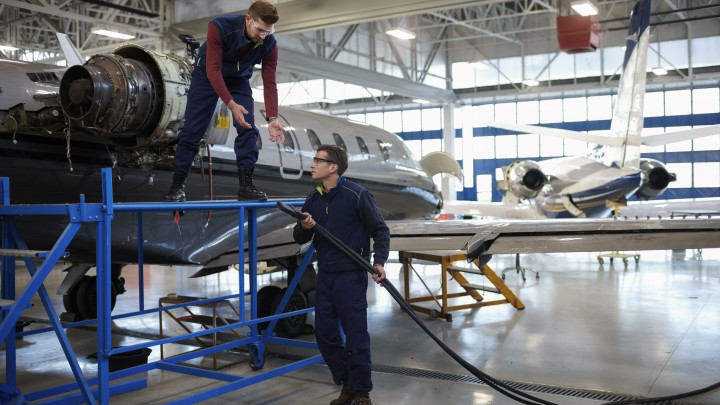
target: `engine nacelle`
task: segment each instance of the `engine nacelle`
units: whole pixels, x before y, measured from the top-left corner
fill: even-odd
[[[70,67],[61,78],[60,93],[62,109],[74,124],[104,136],[127,139],[137,137],[140,144],[148,136],[162,137],[175,135],[184,116],[190,80],[191,66],[188,60],[172,54],[161,54],[129,43],[118,48],[110,54],[94,56],[83,65]]]
[[[507,189],[517,196],[527,198],[533,198],[537,196],[547,182],[547,178],[536,162],[527,160],[521,160],[514,162],[507,167],[505,171],[505,179]]]
[[[652,159],[645,159],[640,159],[639,167],[643,175],[643,182],[641,186],[636,192],[635,194],[638,198],[647,199],[655,197],[663,193],[668,186],[670,182],[676,181],[676,176],[674,173],[670,173],[662,162]]]

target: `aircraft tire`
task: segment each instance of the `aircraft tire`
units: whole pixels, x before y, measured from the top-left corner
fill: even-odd
[[[78,284],[77,286],[76,303],[78,314],[84,319],[95,319],[97,316],[97,311],[96,276],[84,276]],[[117,292],[114,285],[111,283],[111,312],[116,303]]]
[[[279,319],[276,328],[278,334],[290,338],[294,338],[301,335],[305,327],[307,317],[307,313],[299,315]],[[296,289],[291,296],[288,302],[284,312],[290,312],[305,309],[307,308],[307,301],[304,294],[300,291]],[[275,295],[271,307],[271,313],[274,314],[287,289],[286,287]]]
[[[269,285],[271,286],[266,286],[260,289],[257,294],[257,317],[260,318],[272,315],[274,314],[274,308],[271,310],[271,305],[276,295],[283,291],[280,287]],[[270,322],[263,322],[258,324],[258,332],[265,330]]]
[[[76,301],[77,301],[77,296],[78,286],[76,285],[67,292],[63,297],[63,304],[66,312],[70,314],[78,315],[78,309]]]

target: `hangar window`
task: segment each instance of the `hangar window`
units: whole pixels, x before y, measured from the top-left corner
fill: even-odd
[[[306,130],[308,138],[311,144],[314,151],[317,151],[318,147],[322,144],[316,132],[311,129]]]
[[[388,144],[378,139],[379,140],[376,140],[383,157],[384,162],[389,160],[389,155]]]
[[[363,156],[363,158],[368,159],[370,155],[369,150],[366,144],[362,138],[360,137],[356,137],[357,142]]]
[[[332,134],[335,144],[336,142],[336,145],[347,152],[347,148],[345,143],[340,135],[336,133],[334,133]]]

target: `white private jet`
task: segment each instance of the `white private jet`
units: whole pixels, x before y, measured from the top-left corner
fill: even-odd
[[[668,171],[661,161],[640,157],[641,145],[655,146],[712,135],[720,134],[720,125],[716,125],[671,133],[640,136],[643,129],[643,108],[646,80],[647,57],[650,31],[651,0],[642,0],[635,4],[631,17],[623,68],[610,128],[606,135],[598,135],[541,126],[487,122],[488,126],[500,128],[515,132],[557,136],[597,144],[587,156],[570,156],[539,161],[519,160],[504,168],[504,181],[499,183],[506,191],[503,203],[485,203],[454,201],[446,201],[444,212],[489,217],[526,219],[608,217],[614,208],[624,206],[628,198],[634,195],[645,200],[661,195],[676,176]]]

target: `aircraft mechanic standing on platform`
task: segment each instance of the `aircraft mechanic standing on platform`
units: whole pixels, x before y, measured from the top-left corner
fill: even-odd
[[[279,19],[276,7],[265,0],[258,0],[250,5],[247,15],[223,15],[209,22],[207,39],[200,47],[196,64],[192,73],[185,115],[184,127],[180,132],[174,160],[175,166],[171,188],[165,196],[165,201],[185,201],[185,183],[193,160],[199,149],[199,142],[204,135],[215,110],[219,96],[232,113],[237,134],[234,147],[238,169],[239,185],[238,200],[267,200],[267,195],[256,188],[253,182],[253,174],[259,151],[257,146],[258,130],[254,123],[254,103],[250,81],[255,65],[261,62],[267,123],[271,141],[279,144],[284,142],[284,129],[278,120],[278,99],[276,81],[276,71],[278,52],[273,26]]]
[[[389,255],[390,232],[370,192],[341,176],[348,167],[348,155],[344,150],[334,145],[320,145],[310,167],[313,180],[319,180],[320,184],[307,198],[302,208],[308,215],[296,224],[293,235],[296,242],[302,245],[312,239],[317,252],[318,273],[317,277],[315,315],[315,331],[318,347],[335,380],[344,382],[340,398],[331,401],[331,405],[372,405],[368,392],[372,390],[371,371],[370,337],[367,324],[367,296],[368,277],[365,270],[326,240],[313,232],[316,222],[369,261],[370,255],[370,238],[373,238],[374,266],[380,274],[371,276],[379,284],[385,277],[384,265]],[[339,321],[346,336],[346,342],[343,346],[338,326]]]

